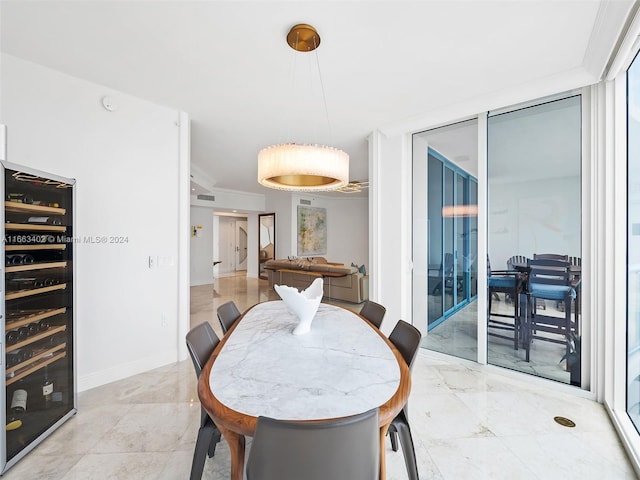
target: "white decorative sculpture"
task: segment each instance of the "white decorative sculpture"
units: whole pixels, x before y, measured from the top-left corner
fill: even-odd
[[[311,327],[311,323],[316,313],[323,296],[323,278],[317,278],[308,288],[300,292],[296,288],[283,285],[274,285],[274,288],[291,312],[299,319],[299,323],[293,331],[293,335],[301,335],[309,332]]]

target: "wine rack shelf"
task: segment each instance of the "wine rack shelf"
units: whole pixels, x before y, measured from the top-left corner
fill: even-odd
[[[17,265],[7,266],[5,269],[6,273],[19,272],[31,271],[36,270],[56,268],[63,268],[67,266],[66,260],[61,262],[57,262],[35,263],[23,265]]]
[[[36,244],[34,245],[5,245],[5,252],[20,251],[48,250],[66,250],[66,244]]]
[[[17,381],[65,357],[66,355],[66,342],[51,349],[46,350],[26,361],[16,365],[6,370],[7,377],[13,373],[13,376],[6,378],[6,385],[8,386]],[[47,357],[52,354],[54,355],[51,357]]]
[[[57,207],[53,207],[40,205],[28,204],[10,201],[5,201],[5,211],[19,213],[43,213],[59,215],[66,215],[66,209]]]
[[[5,230],[10,231],[40,231],[61,232],[65,232],[67,227],[62,225],[35,224],[11,223],[5,223]]]
[[[13,351],[17,350],[48,337],[53,335],[59,332],[64,332],[66,329],[66,325],[54,327],[42,332],[32,336],[27,337],[26,339],[11,346],[7,346],[6,353],[9,353]]]
[[[66,313],[66,307],[35,311],[31,313],[23,311],[23,315],[18,312],[18,315],[7,315],[7,322],[5,327],[5,331],[13,330],[22,326],[37,322],[44,319],[52,317],[56,315]]]
[[[10,300],[27,297],[44,293],[46,293],[58,290],[62,290],[66,289],[66,283],[62,284],[26,290],[19,290],[14,292],[6,293],[5,296],[5,300]]]

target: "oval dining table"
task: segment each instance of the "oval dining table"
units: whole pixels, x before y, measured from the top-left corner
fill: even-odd
[[[258,303],[247,310],[221,340],[202,370],[198,383],[198,394],[202,405],[211,417],[228,443],[231,455],[231,480],[243,480],[245,436],[253,436],[259,416],[295,421],[318,421],[345,417],[361,413],[377,407],[379,412],[380,438],[380,479],[385,479],[385,438],[390,424],[406,403],[411,389],[410,372],[401,354],[381,332],[358,314],[337,306],[321,303],[315,316],[309,333],[300,336],[291,334],[298,321],[281,300]]]

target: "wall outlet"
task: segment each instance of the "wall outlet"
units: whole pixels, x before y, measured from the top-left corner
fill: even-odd
[[[161,327],[166,327],[167,325],[167,317],[165,313],[161,314]]]
[[[150,269],[152,268],[156,268],[158,263],[158,260],[156,256],[149,256],[148,259],[148,264]]]

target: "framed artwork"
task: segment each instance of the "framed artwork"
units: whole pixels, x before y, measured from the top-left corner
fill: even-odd
[[[306,256],[326,254],[327,250],[326,208],[312,207],[298,205],[297,210],[297,256]]]

